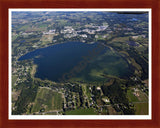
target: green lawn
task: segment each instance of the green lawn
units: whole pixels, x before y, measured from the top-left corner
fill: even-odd
[[[93,108],[89,108],[87,109],[77,109],[69,111],[65,111],[67,112],[64,114],[69,115],[97,115],[97,114],[94,110]]]
[[[32,113],[34,112],[38,112],[43,109],[46,111],[55,110],[63,109],[62,108],[62,100],[63,102],[62,95],[60,93],[52,91],[52,90],[45,88],[39,88],[34,104],[32,109]]]

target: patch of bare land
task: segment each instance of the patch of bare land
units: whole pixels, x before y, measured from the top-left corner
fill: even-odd
[[[17,101],[18,97],[19,95],[20,97],[21,90],[17,90],[17,92],[14,88],[12,91],[12,102],[13,102]]]

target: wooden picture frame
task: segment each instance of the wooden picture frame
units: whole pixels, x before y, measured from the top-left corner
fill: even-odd
[[[133,1],[125,0],[93,0],[95,1],[89,0],[75,0],[77,1],[69,0],[58,0],[60,1],[52,0],[48,0],[40,1],[34,0],[30,1],[24,0],[16,0],[12,1],[6,0],[0,0],[0,127],[5,128],[23,128],[28,127],[49,128],[53,127],[58,128],[65,128],[67,127],[72,128],[77,127],[81,128],[98,127],[96,128],[102,127],[106,128],[107,127],[141,127],[145,128],[148,127],[152,127],[156,128],[160,127],[160,113],[159,109],[160,107],[160,103],[159,99],[160,97],[159,93],[160,89],[159,85],[160,85],[160,69],[159,63],[160,65],[159,52],[160,44],[159,40],[160,32],[159,34],[160,26],[160,21],[159,17],[160,13],[159,9],[160,7],[160,2],[157,0],[137,0]],[[9,83],[8,78],[8,65],[9,67],[8,61],[9,51],[8,47],[9,37],[8,31],[9,29],[8,24],[9,16],[8,18],[9,12],[9,8],[151,8],[152,10],[152,120],[119,120],[121,119],[115,120],[9,120],[8,115],[8,94],[9,96],[8,87]]]

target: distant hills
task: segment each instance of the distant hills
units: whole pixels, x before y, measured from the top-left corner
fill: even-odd
[[[144,14],[149,12],[134,12],[130,11],[126,12],[127,11],[123,12],[115,12],[118,14]]]

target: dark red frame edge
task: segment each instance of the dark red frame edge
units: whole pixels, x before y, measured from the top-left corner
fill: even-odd
[[[28,127],[33,128],[37,127],[40,128],[44,127],[47,128],[56,127],[64,128],[68,127],[70,128],[77,127],[82,128],[86,127],[87,128],[94,127],[98,128],[101,127],[105,128],[106,127],[117,127],[121,128],[128,127],[138,127],[145,128],[149,127],[154,128],[159,128],[160,126],[160,96],[160,70],[159,66],[160,62],[159,52],[160,44],[159,46],[160,40],[159,42],[160,31],[159,33],[160,27],[160,0],[136,0],[132,1],[128,0],[75,0],[51,0],[53,1],[45,0],[40,0],[42,1],[34,0],[30,1],[26,0],[16,0],[12,1],[8,0],[0,0],[0,128],[24,128]],[[8,117],[8,83],[9,85],[8,78],[8,22],[8,8],[151,8],[152,10],[152,120],[9,120]]]

